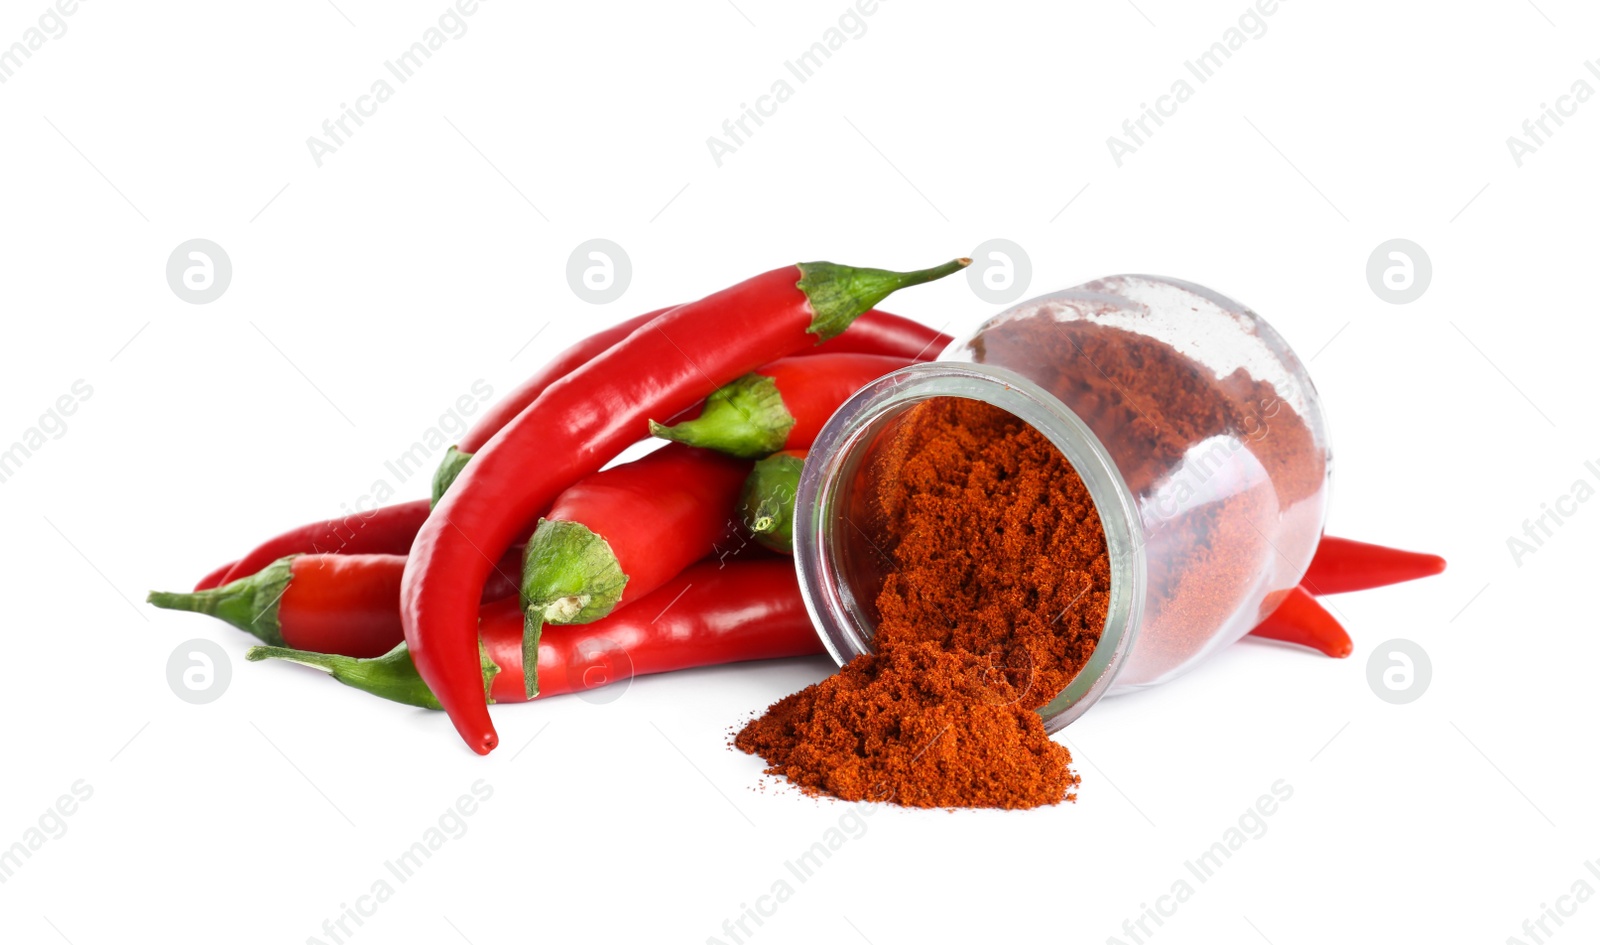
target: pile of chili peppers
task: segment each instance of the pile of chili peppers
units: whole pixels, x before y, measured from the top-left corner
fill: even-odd
[[[788,558],[794,489],[808,447],[837,406],[865,384],[910,362],[934,358],[951,339],[923,325],[873,308],[892,292],[956,273],[970,261],[960,259],[907,273],[816,263],[778,268],[691,303],[646,313],[585,339],[557,356],[490,410],[446,455],[434,478],[432,497],[305,525],[272,538],[206,576],[188,593],[151,593],[151,604],[213,615],[261,639],[248,659],[283,659],[320,669],[348,685],[397,702],[444,710],[470,748],[487,754],[498,742],[486,705],[568,694],[638,675],[726,663],[821,653]],[[1442,559],[1326,536],[1304,580],[1254,633],[1343,657],[1352,651],[1350,638],[1312,595],[1364,589],[1439,572]],[[610,465],[625,449],[653,436],[673,441],[635,461]]]

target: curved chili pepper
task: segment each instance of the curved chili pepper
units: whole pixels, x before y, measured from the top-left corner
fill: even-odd
[[[793,554],[793,515],[799,480],[807,450],[787,450],[755,462],[740,494],[739,515],[742,524],[757,542],[768,549],[785,554]]]
[[[726,384],[707,397],[699,417],[670,426],[652,422],[649,429],[654,436],[694,446],[714,449],[745,458],[757,458],[785,449],[809,448],[825,422],[847,398],[870,382],[910,363],[906,359],[880,355],[837,354],[782,358]]]
[[[471,749],[488,754],[499,742],[481,693],[481,676],[476,654],[476,601],[495,558],[535,524],[537,513],[563,490],[647,434],[651,416],[670,417],[701,400],[720,386],[777,358],[838,335],[856,317],[896,289],[933,280],[961,269],[970,261],[958,260],[929,270],[899,273],[818,263],[780,268],[666,313],[554,385],[481,448],[420,530],[402,583],[402,616],[411,657]],[[529,634],[523,660],[531,667],[537,663],[537,635]]]
[[[220,566],[203,577],[194,587],[195,591],[207,590],[219,586],[225,582],[226,577],[238,562],[231,561]]]
[[[474,452],[536,399],[550,385],[628,336],[632,332],[675,306],[671,306],[637,316],[582,340],[560,353],[515,389],[496,402],[445,456],[435,474],[432,485],[432,501],[435,505]],[[914,321],[885,312],[871,310],[858,317],[845,332],[814,349],[815,353],[860,353],[896,355],[910,359],[936,356],[951,341],[950,337]]]
[[[359,657],[380,656],[404,640],[399,613],[399,589],[405,566],[404,556],[376,554],[368,555],[323,554],[288,556],[247,577],[216,588],[190,593],[151,592],[146,600],[159,608],[203,613],[222,620],[270,644]],[[501,560],[483,590],[483,603],[516,597],[522,549],[514,546]]]
[[[953,337],[916,321],[874,309],[859,316],[844,333],[806,352],[813,354],[857,353],[894,356],[912,360],[934,360],[951,342]]]
[[[1315,649],[1331,657],[1340,658],[1348,657],[1353,651],[1353,644],[1348,634],[1335,618],[1319,604],[1303,586],[1297,586],[1290,591],[1278,608],[1249,633],[1254,636],[1297,644]]]
[[[537,698],[584,691],[642,675],[735,662],[821,654],[824,650],[806,611],[792,567],[786,561],[772,560],[721,565],[713,560],[693,566],[652,593],[594,623],[550,628],[539,641],[538,673],[541,677]],[[283,659],[323,670],[344,684],[395,702],[437,710],[441,706],[420,676],[404,643],[382,656],[366,659],[272,646],[252,647],[246,654],[247,660]],[[494,702],[526,702],[522,655],[522,616],[514,600],[485,605],[480,618],[483,684]]]
[[[559,353],[516,388],[497,401],[462,437],[459,442],[448,449],[433,477],[431,491],[431,503],[436,504],[475,452],[496,433],[537,399],[546,388],[589,361],[655,318],[672,309],[668,307],[636,316],[581,340]]]
[[[269,539],[242,557],[228,573],[223,584],[255,574],[282,557],[298,554],[379,554],[406,555],[414,538],[429,513],[428,500],[417,500],[353,513],[344,517],[309,523]]]
[[[750,465],[718,453],[673,444],[635,460],[584,477],[559,495],[528,541],[520,591],[530,631],[536,634],[543,623],[589,623],[653,590],[714,551],[729,532],[733,507]]]
[[[1351,592],[1413,580],[1442,573],[1447,565],[1444,558],[1435,555],[1408,551],[1347,539],[1323,535],[1301,583],[1317,595]]]

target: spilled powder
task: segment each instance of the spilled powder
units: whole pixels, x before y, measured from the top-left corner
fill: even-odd
[[[1111,581],[1103,531],[1086,489],[1064,457],[1038,431],[998,408],[962,398],[936,398],[910,409],[873,463],[873,542],[885,555],[874,653],[854,658],[833,676],[776,703],[737,734],[734,745],[767,761],[769,774],[783,776],[808,793],[918,807],[1028,808],[1076,799],[1068,749],[1048,739],[1038,710],[1065,688],[1090,657],[1105,622]]]
[[[736,747],[766,759],[770,773],[783,775],[808,793],[826,794],[846,800],[885,801],[911,807],[981,807],[1024,808],[1060,802],[1078,782],[1067,750],[1047,737],[1039,714],[1021,707],[1014,689],[985,658],[924,643],[892,647],[851,661],[838,674],[779,701],[737,735]]]

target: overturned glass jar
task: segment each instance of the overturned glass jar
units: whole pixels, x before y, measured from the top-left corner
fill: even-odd
[[[830,654],[840,664],[872,650],[876,597],[885,577],[884,554],[871,541],[872,497],[896,468],[884,458],[907,411],[932,398],[969,398],[1003,409],[1041,432],[1076,469],[1098,511],[1112,570],[1107,618],[1092,656],[1069,685],[1040,711],[1051,732],[1066,726],[1106,693],[1158,685],[1246,634],[1298,584],[1315,551],[1326,513],[1331,462],[1320,403],[1304,367],[1282,338],[1254,312],[1201,286],[1161,277],[1127,275],[1107,278],[1021,303],[954,341],[935,362],[910,365],[858,391],[829,421],[812,447],[799,483],[794,522],[794,558],[807,605]]]

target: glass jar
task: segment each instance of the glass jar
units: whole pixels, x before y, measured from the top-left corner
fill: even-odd
[[[1242,305],[1197,285],[1156,276],[1112,276],[1021,303],[954,341],[935,362],[915,364],[883,377],[855,394],[829,419],[808,456],[797,493],[794,533],[795,561],[806,604],[829,652],[839,665],[870,650],[885,562],[865,528],[876,483],[893,472],[880,461],[901,417],[917,403],[936,397],[972,398],[1002,408],[1037,429],[1057,447],[1081,476],[1100,516],[1112,570],[1107,620],[1091,658],[1065,690],[1040,710],[1050,732],[1066,726],[1104,694],[1152,686],[1189,670],[1205,656],[1243,637],[1298,584],[1315,550],[1325,519],[1331,464],[1321,406],[1302,363],[1270,325]]]

